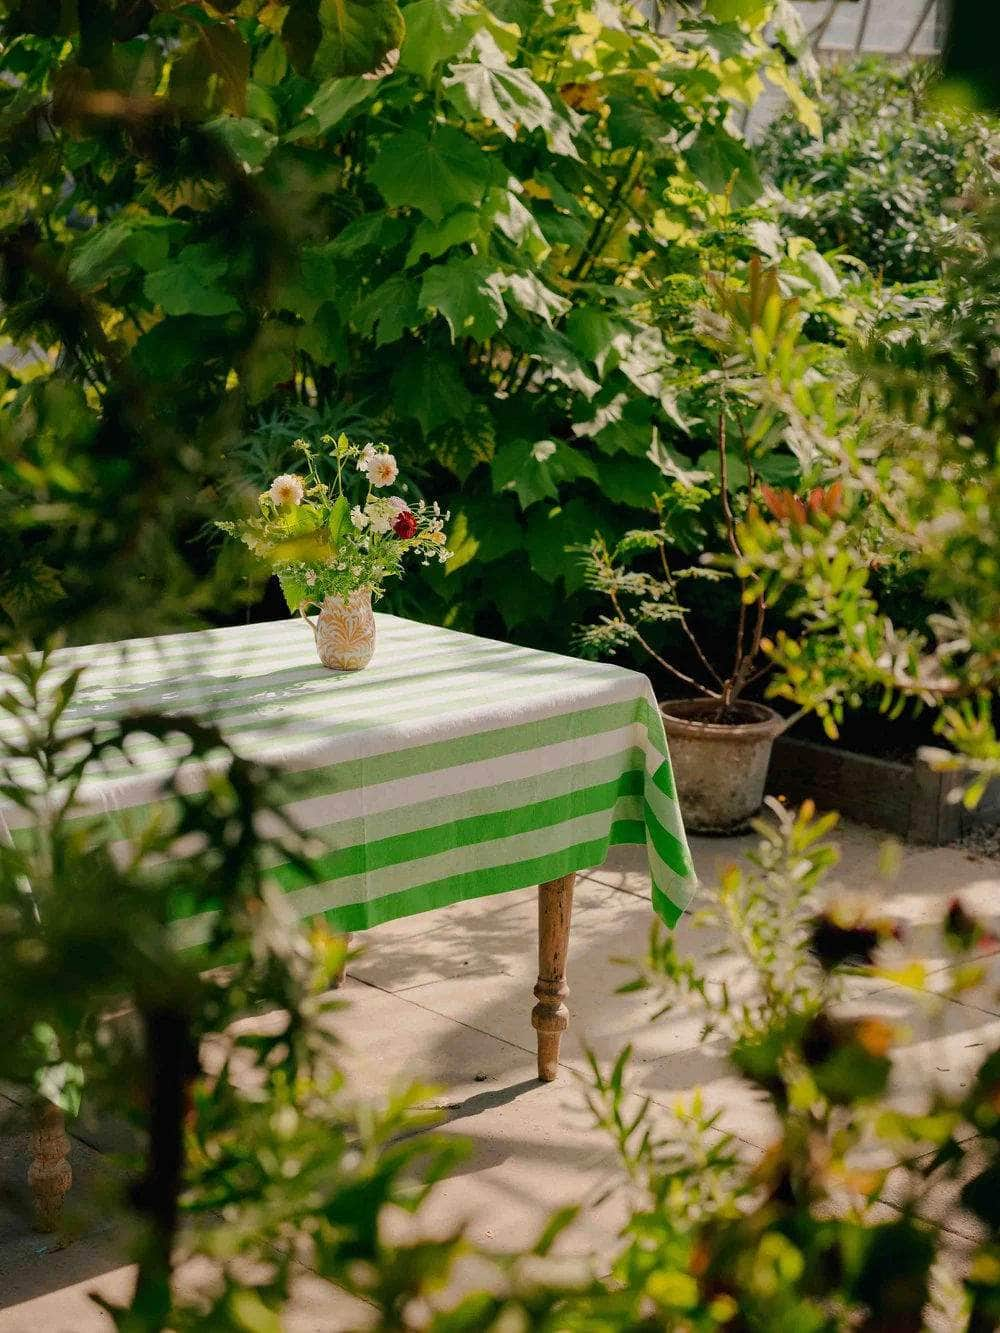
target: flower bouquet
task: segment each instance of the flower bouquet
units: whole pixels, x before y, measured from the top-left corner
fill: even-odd
[[[319,451],[303,439],[294,443],[305,459],[307,476],[287,474],[275,478],[269,489],[259,496],[257,515],[235,522],[219,522],[218,527],[243,541],[254,554],[268,562],[279,580],[290,611],[302,615],[313,629],[321,662],[330,669],[357,670],[368,664],[375,649],[375,625],[371,603],[383,594],[385,581],[402,573],[404,560],[412,553],[426,564],[434,557],[443,563],[450,557],[443,528],[448,515],[422,501],[411,505],[396,494],[379,494],[397,482],[397,461],[384,445],[353,445],[343,433],[338,439],[323,435]],[[317,463],[322,459],[336,471],[331,485],[320,479]],[[319,609],[315,623],[308,618],[309,608]]]

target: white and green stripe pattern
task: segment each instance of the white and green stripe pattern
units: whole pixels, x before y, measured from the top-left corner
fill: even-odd
[[[309,629],[297,620],[59,651],[56,664],[87,667],[65,726],[149,708],[197,715],[219,723],[235,749],[296,775],[287,813],[326,849],[314,858],[308,878],[291,866],[275,866],[272,873],[303,917],[323,913],[333,925],[352,931],[464,899],[525,887],[601,864],[614,843],[646,845],[657,913],[672,926],[691,899],[696,883],[675,797],[663,728],[648,681],[641,674],[379,615],[376,657],[361,673],[331,673],[319,665]],[[104,771],[81,790],[81,818],[100,811],[123,828],[162,798],[163,748],[131,749],[132,765]],[[204,923],[191,920],[184,934],[193,941],[203,934]]]

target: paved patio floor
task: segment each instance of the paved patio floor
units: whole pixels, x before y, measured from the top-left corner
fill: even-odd
[[[613,994],[630,973],[611,959],[642,954],[652,918],[643,857],[637,849],[625,848],[578,882],[570,955],[571,1029],[563,1044],[563,1076],[553,1086],[537,1084],[530,1014],[535,968],[535,891],[509,893],[392,923],[371,932],[342,992],[352,1006],[337,1022],[349,1046],[347,1061],[358,1095],[377,1097],[393,1085],[412,1080],[438,1085],[449,1129],[471,1141],[472,1154],[457,1176],[440,1187],[420,1217],[427,1230],[464,1221],[471,1239],[482,1245],[512,1248],[530,1242],[551,1209],[571,1201],[584,1204],[579,1222],[562,1238],[563,1251],[609,1263],[625,1207],[610,1146],[589,1124],[576,1074],[583,1066],[582,1042],[609,1059],[628,1041],[635,1046],[633,1080],[662,1116],[696,1087],[752,1155],[767,1145],[772,1126],[766,1106],[728,1071],[720,1049],[700,1040],[697,1013],[650,1022],[654,1001],[644,994]],[[123,1240],[92,1206],[80,1238],[62,1248],[26,1229],[23,1219],[0,1204],[0,1333],[88,1333],[112,1327],[87,1293],[123,1298],[132,1280]],[[907,927],[909,951],[932,958],[927,991],[941,988],[949,963],[934,949],[937,922],[956,893],[970,911],[995,922],[1000,911],[1000,863],[957,849],[906,849],[895,881],[882,881],[877,868],[881,834],[848,825],[839,831],[843,859],[836,878],[848,888],[878,897]],[[867,984],[866,1004],[906,1026],[910,1035],[897,1060],[893,1097],[917,1105],[932,1082],[960,1088],[989,1046],[1000,1045],[1000,955],[992,955],[998,970],[961,1002],[930,1002],[928,995],[897,985]],[[290,1333],[344,1333],[365,1328],[369,1311],[304,1270],[287,1323]],[[114,1133],[83,1128],[74,1136],[72,1159],[80,1198],[96,1190],[109,1171],[102,1150],[113,1149]],[[738,855],[753,839],[695,840],[693,851],[707,891],[718,867]],[[0,1141],[0,1173],[9,1186],[24,1170],[24,1136],[9,1135]],[[682,922],[677,935],[683,948],[704,957],[711,944],[707,932]],[[967,1228],[960,1216],[949,1222],[960,1238]],[[731,966],[725,958],[706,963],[713,971]]]

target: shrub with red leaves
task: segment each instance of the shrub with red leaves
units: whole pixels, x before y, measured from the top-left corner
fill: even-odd
[[[831,519],[839,512],[842,495],[842,484],[838,481],[826,488],[820,487],[813,488],[805,500],[787,489],[761,485],[761,495],[767,507],[776,519],[794,524],[807,524],[820,515]]]

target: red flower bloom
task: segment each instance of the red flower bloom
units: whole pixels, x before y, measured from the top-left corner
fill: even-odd
[[[417,522],[412,512],[408,510],[402,510],[397,516],[392,525],[394,533],[401,539],[409,539],[416,535],[417,529]]]

